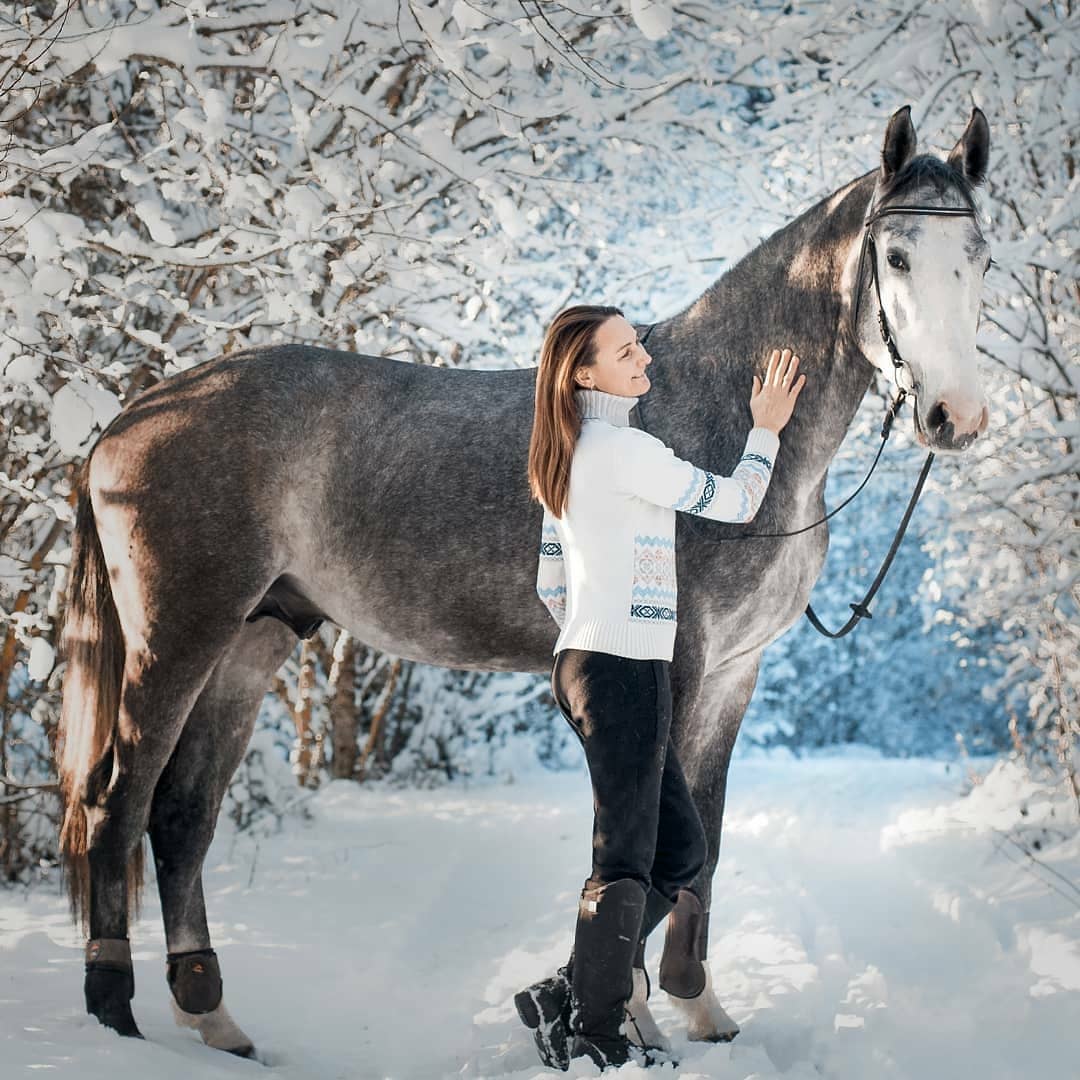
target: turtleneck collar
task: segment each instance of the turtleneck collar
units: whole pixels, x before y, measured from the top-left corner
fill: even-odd
[[[629,412],[637,404],[638,398],[633,396],[614,395],[597,389],[580,387],[574,389],[574,395],[582,420],[591,419],[599,419],[617,427],[629,427]]]

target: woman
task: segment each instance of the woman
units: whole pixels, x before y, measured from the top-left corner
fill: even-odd
[[[671,703],[669,672],[676,632],[675,510],[729,522],[751,522],[766,493],[782,429],[806,380],[790,350],[772,352],[763,381],[755,374],[749,403],[753,421],[740,462],[730,477],[720,477],[679,458],[660,440],[629,424],[629,411],[648,390],[650,357],[618,307],[582,305],[563,310],[547,329],[539,363],[528,468],[530,492],[544,507],[537,592],[560,628],[551,678],[552,695],[584,747],[594,798],[592,873],[583,886],[570,959],[558,974],[514,996],[521,1019],[533,1029],[543,1063],[567,1070],[570,1058],[588,1056],[602,1068],[631,1060],[627,1027],[644,1048],[666,1048],[658,1031],[646,1039],[635,1025],[628,999],[645,1000],[644,941],[703,868],[707,841],[670,737]]]

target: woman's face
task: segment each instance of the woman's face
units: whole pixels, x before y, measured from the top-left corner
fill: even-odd
[[[642,396],[652,384],[645,370],[652,361],[644,346],[640,344],[633,326],[623,316],[613,315],[599,325],[595,332],[595,363],[588,367],[580,366],[574,374],[578,385],[621,396]]]

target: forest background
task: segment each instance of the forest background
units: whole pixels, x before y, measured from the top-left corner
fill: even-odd
[[[787,746],[794,754],[838,743],[861,743],[891,755],[1013,754],[1080,796],[1076,767],[1080,641],[1078,576],[1077,149],[1079,19],[1073,3],[951,2],[672,3],[392,2],[161,3],[151,0],[8,4],[0,17],[0,878],[25,883],[55,876],[55,735],[64,670],[54,633],[64,603],[76,471],[102,427],[133,397],[169,374],[255,343],[302,341],[427,364],[482,368],[534,366],[545,323],[568,302],[616,302],[633,321],[657,321],[680,311],[763,237],[877,162],[887,116],[909,103],[922,148],[948,152],[977,104],[992,124],[991,164],[979,214],[996,263],[987,276],[978,346],[991,400],[991,428],[963,458],[939,460],[869,622],[833,642],[803,622],[768,649],[738,748]],[[240,829],[274,829],[328,778],[424,786],[576,762],[576,747],[540,676],[447,671],[377,652],[326,625],[280,670],[225,808]],[[905,412],[868,487],[832,521],[830,553],[812,604],[829,626],[843,622],[883,558],[922,461]],[[872,459],[890,387],[881,379],[866,399],[829,475],[830,509],[859,485]]]

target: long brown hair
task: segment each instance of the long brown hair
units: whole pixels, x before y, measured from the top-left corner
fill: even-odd
[[[546,506],[555,517],[562,518],[568,494],[571,462],[582,422],[573,394],[577,386],[574,375],[578,367],[591,367],[595,362],[595,336],[597,328],[610,317],[624,314],[618,307],[597,305],[576,305],[564,309],[550,323],[542,343],[536,383],[534,421],[530,440],[528,460],[528,479],[531,496]]]

